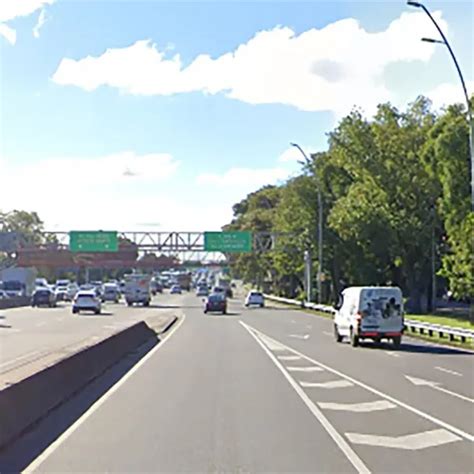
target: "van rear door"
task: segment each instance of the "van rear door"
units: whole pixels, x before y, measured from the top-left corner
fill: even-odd
[[[360,301],[360,312],[362,316],[361,327],[361,332],[375,332],[390,335],[401,334],[403,327],[403,303],[401,290],[397,287],[389,288],[384,288],[369,288],[362,290]]]

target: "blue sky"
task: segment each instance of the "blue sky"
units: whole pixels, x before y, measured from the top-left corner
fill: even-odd
[[[186,230],[216,230],[231,219],[231,205],[262,184],[280,182],[298,171],[297,151],[288,148],[289,141],[297,141],[309,152],[326,148],[326,134],[354,104],[371,113],[378,102],[389,100],[401,107],[421,93],[431,96],[436,106],[460,100],[458,80],[445,47],[420,43],[419,36],[437,36],[427,17],[399,2],[158,2],[22,0],[0,1],[0,53],[1,57],[0,122],[1,209],[23,208],[38,211],[49,229]],[[471,88],[473,77],[473,2],[426,2],[448,34]]]

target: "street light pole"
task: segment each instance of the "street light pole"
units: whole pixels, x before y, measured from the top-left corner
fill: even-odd
[[[440,35],[443,40],[437,40],[429,38],[422,38],[422,41],[433,43],[438,43],[443,44],[447,47],[455,66],[459,76],[466,102],[469,125],[469,145],[471,169],[471,209],[474,210],[474,137],[474,130],[473,113],[464,79],[459,65],[452,49],[445,35],[425,5],[419,2],[413,1],[408,1],[407,4],[414,7],[423,9],[435,26]]]
[[[323,209],[322,198],[321,194],[320,183],[318,183],[318,187],[317,191],[318,197],[318,262],[317,277],[317,281],[318,303],[321,304],[322,297],[321,293],[322,287],[322,282],[321,280],[322,276],[323,254]],[[301,147],[301,146],[296,143],[290,143],[290,145],[296,147],[300,151],[308,165],[311,163],[309,158]]]

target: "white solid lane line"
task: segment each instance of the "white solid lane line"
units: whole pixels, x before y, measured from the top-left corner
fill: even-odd
[[[317,403],[321,408],[326,409],[340,411],[346,411],[358,413],[366,413],[370,412],[396,408],[396,405],[392,403],[385,400],[380,400],[373,402],[351,403],[343,403],[319,402]]]
[[[345,388],[354,386],[354,384],[346,380],[334,380],[336,381],[331,381],[318,383],[312,382],[306,382],[300,381],[300,385],[305,388],[319,388],[328,389]]]
[[[309,362],[319,366],[324,369],[378,396],[392,402],[401,407],[448,430],[472,442],[474,441],[474,435],[466,432],[436,417],[416,408],[364,383],[337,370],[332,368],[327,365],[312,358],[288,346],[286,346],[259,331],[251,326],[245,324],[249,331],[253,331],[260,336],[264,337],[266,341],[270,341],[274,344],[278,344],[280,348],[285,349],[293,354],[298,355]]]
[[[342,436],[332,425],[322,412],[312,401],[298,384],[291,378],[282,365],[271,351],[254,332],[255,330],[241,321],[239,322],[249,333],[256,341],[280,371],[308,408],[313,415],[321,424],[326,431],[345,455],[357,471],[357,472],[369,474],[370,472],[368,468]]]
[[[286,367],[286,369],[290,372],[320,372],[324,370],[319,367],[315,366],[301,367],[294,366],[290,367]]]
[[[294,338],[306,340],[310,338],[309,334],[300,335],[294,334],[290,334],[289,337]]]
[[[436,446],[460,440],[461,438],[444,429],[438,429],[409,435],[390,437],[392,436],[383,436],[352,433],[345,433],[347,438],[354,444],[362,444],[367,445],[409,450],[418,450]]]
[[[51,444],[26,468],[21,472],[27,474],[32,473],[38,470],[41,465],[60,445],[72,435],[77,428],[81,425],[115,392],[142,366],[160,349],[181,326],[185,319],[184,313],[176,325],[169,333],[168,336],[149,352],[104,394],[79,418],[64,432]]]
[[[436,369],[443,372],[448,373],[452,375],[458,376],[462,376],[464,375],[460,373],[452,370],[437,366],[434,368]]]

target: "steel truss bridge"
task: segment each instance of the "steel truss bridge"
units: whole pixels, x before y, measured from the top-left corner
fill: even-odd
[[[140,254],[155,253],[177,257],[182,261],[198,261],[204,263],[226,263],[228,254],[220,252],[214,252],[206,251],[204,247],[204,232],[186,231],[172,232],[142,231],[118,231],[117,235],[119,239],[124,239],[136,245]],[[257,253],[267,252],[275,249],[277,243],[278,237],[286,235],[281,233],[263,232],[253,232],[253,251]],[[69,243],[69,232],[61,231],[57,231],[51,232],[44,232],[45,237],[53,238],[63,247],[68,247]]]

